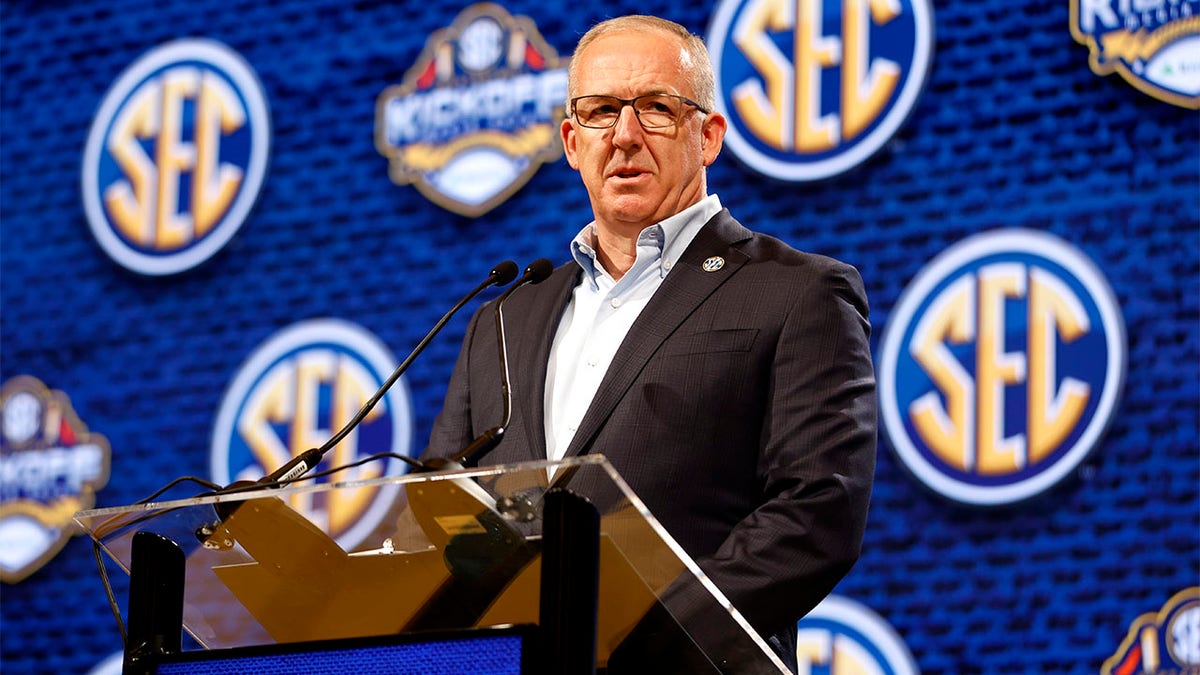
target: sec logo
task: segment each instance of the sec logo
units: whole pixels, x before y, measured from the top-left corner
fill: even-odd
[[[401,84],[389,86],[378,97],[376,119],[376,148],[389,159],[389,176],[398,185],[413,185],[428,199],[448,210],[469,217],[479,217],[500,205],[527,183],[542,164],[556,159],[563,153],[557,130],[565,110],[567,65],[541,35],[529,17],[513,17],[502,6],[485,1],[465,8],[449,27],[435,32]]]
[[[0,582],[13,583],[23,580],[49,562],[79,530],[71,525],[71,514],[94,506],[97,491],[106,484],[110,473],[111,457],[109,442],[104,436],[90,431],[79,417],[66,393],[48,388],[37,378],[19,374],[0,385]]]
[[[816,181],[847,171],[869,158],[895,134],[915,105],[929,71],[933,50],[932,12],[928,0],[724,0],[718,5],[707,39],[716,75],[717,108],[730,121],[725,141],[737,157],[761,174],[787,181]]]
[[[281,331],[261,345],[243,364],[224,396],[215,425],[210,456],[213,480],[220,484],[259,479],[306,450],[321,446],[346,424],[379,389],[395,367],[393,357],[379,340],[357,325],[333,319],[303,321]],[[413,415],[406,383],[401,377],[353,431],[327,454],[317,470],[343,466],[372,455],[383,453],[410,455]],[[334,493],[290,493],[289,504],[335,538],[346,551],[358,544],[379,524],[396,499],[396,485],[386,485],[376,489],[356,491],[349,501]],[[362,481],[405,472],[403,461],[392,456],[332,475],[338,481]]]
[[[1115,653],[1101,665],[1100,675],[1125,675],[1135,673],[1200,673],[1200,586],[1194,586],[1176,593],[1156,612],[1148,612],[1138,617],[1129,627],[1126,635]]]
[[[211,40],[187,39],[167,43],[142,56],[121,75],[106,95],[94,119],[85,147],[82,174],[82,197],[87,220],[96,241],[114,261],[132,271],[148,275],[169,275],[194,267],[220,250],[240,228],[257,198],[266,172],[270,141],[269,118],[263,89],[248,63],[227,47]]]
[[[919,671],[908,647],[891,626],[875,612],[860,603],[841,596],[830,595],[798,623],[797,658],[801,673],[828,673],[832,675],[850,675],[864,673],[884,675],[916,675]]]
[[[1010,504],[1042,493],[1074,470],[1098,443],[1114,414],[1124,379],[1127,357],[1124,325],[1118,304],[1102,272],[1074,247],[1047,233],[1011,228],[977,235],[950,248],[927,265],[903,293],[881,338],[879,377],[880,412],[886,437],[905,467],[922,483],[944,496],[969,505]]]

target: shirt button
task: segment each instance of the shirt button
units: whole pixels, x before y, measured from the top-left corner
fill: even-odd
[[[667,260],[663,262],[663,268],[667,270],[668,270],[672,269],[673,265],[673,261]]]
[[[610,303],[613,308],[619,308],[622,304],[622,302],[620,298],[613,298]]]

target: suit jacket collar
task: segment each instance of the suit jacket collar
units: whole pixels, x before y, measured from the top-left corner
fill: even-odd
[[[699,305],[748,261],[748,257],[734,246],[754,236],[724,209],[705,224],[634,323],[621,345],[565,455],[569,457],[587,452],[595,436],[658,348]],[[513,396],[525,404],[518,406],[527,435],[524,445],[529,460],[545,460],[545,385],[549,356],[561,317],[582,274],[578,264],[573,261],[558,268],[529,295],[529,303],[518,307],[525,321],[512,323],[510,379]],[[705,271],[704,264],[709,259],[720,259],[723,265],[716,271]],[[528,319],[544,316],[544,322],[536,325]]]
[[[591,404],[566,452],[567,457],[585,453],[589,450],[594,438],[645,366],[662,344],[698,306],[735,273],[749,258],[734,246],[754,235],[732,218],[727,210],[723,210],[705,224],[634,323],[618,350]],[[554,331],[558,327],[555,320],[550,329],[550,336],[537,356],[540,375],[539,397],[534,401],[539,413],[544,412],[545,372]],[[539,448],[545,448],[542,415],[536,415]],[[715,264],[719,259],[720,268],[709,271]],[[554,315],[559,316],[566,300]]]

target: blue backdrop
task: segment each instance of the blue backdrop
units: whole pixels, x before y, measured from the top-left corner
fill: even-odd
[[[445,310],[500,260],[566,259],[565,243],[591,216],[579,178],[561,159],[546,165],[513,197],[480,219],[461,217],[388,180],[387,162],[374,147],[375,101],[386,86],[400,83],[432,33],[449,25],[466,4],[410,2],[133,0],[121,3],[3,2],[0,12],[0,380],[27,373],[69,396],[82,420],[112,445],[111,479],[96,497],[100,507],[132,503],[179,474],[209,475],[210,437],[225,389],[249,354],[278,330],[306,318],[336,317],[356,322],[402,358]],[[863,558],[836,591],[869,606],[895,628],[924,672],[1094,671],[1115,652],[1133,620],[1200,580],[1200,189],[1200,123],[1195,112],[1152,99],[1115,76],[1099,77],[1088,69],[1087,49],[1070,38],[1068,0],[936,3],[934,68],[909,120],[879,154],[844,175],[800,185],[762,177],[727,151],[709,173],[709,184],[742,222],[806,249],[848,261],[861,271],[871,300],[874,347],[903,289],[934,255],[971,234],[1007,226],[1055,233],[1095,261],[1115,291],[1126,325],[1130,364],[1119,409],[1099,447],[1070,478],[1032,501],[996,509],[958,507],[923,488],[905,471],[883,437]],[[234,238],[209,261],[180,274],[152,278],[126,271],[105,254],[87,228],[79,190],[83,148],[97,108],[121,71],[158,44],[184,36],[208,37],[236,49],[256,70],[270,107],[272,147],[266,182],[251,215]],[[85,538],[78,537],[35,574],[1,589],[3,672],[86,672],[121,646]],[[550,46],[566,56],[583,30],[601,18],[635,11],[667,16],[704,35],[714,8],[709,2],[660,1],[553,4],[528,0],[505,0],[507,11],[532,18]],[[414,412],[413,444],[422,447],[441,401],[466,320],[464,312],[406,374]]]

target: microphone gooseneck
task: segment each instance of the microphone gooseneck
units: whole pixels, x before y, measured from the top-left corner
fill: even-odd
[[[222,494],[265,486],[275,487],[298,478],[306,473],[319,463],[325,454],[337,445],[362,421],[445,325],[462,307],[479,293],[488,287],[507,284],[517,277],[518,266],[512,260],[500,263],[493,268],[486,279],[455,304],[434,326],[399,365],[376,392],[344,426],[321,446],[304,451],[258,481],[239,481],[215,493]],[[529,275],[529,267],[524,274]]]
[[[553,271],[553,264],[545,258],[541,258],[529,264],[520,278],[497,299],[494,309],[501,380],[502,406],[502,419],[501,424],[485,431],[463,450],[453,456],[446,462],[440,463],[439,468],[451,468],[456,465],[464,467],[474,465],[501,442],[511,418],[512,397],[510,384],[506,342],[503,317],[503,306],[506,300],[519,288],[527,284],[537,284],[549,277]]]

